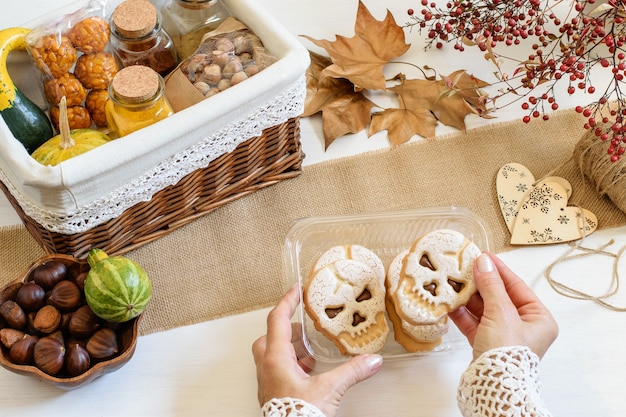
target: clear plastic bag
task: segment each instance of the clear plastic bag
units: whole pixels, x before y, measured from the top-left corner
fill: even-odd
[[[243,24],[234,18],[229,16],[216,30],[207,33],[194,53],[179,64],[178,68],[166,78],[166,94],[175,111],[179,111],[244,81],[275,62],[276,58],[270,54],[263,45],[261,39],[253,33]]]
[[[119,69],[119,64],[109,50],[110,31],[106,16],[106,0],[93,0],[86,6],[35,29],[27,35],[27,50],[36,67],[40,70],[43,90],[53,124],[58,130],[59,102],[64,95],[68,105],[68,117],[71,129],[82,128],[89,128],[93,126],[103,127],[107,126],[104,110],[108,96],[107,90],[110,82]]]

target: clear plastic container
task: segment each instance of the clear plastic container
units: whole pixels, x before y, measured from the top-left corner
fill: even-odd
[[[439,229],[451,229],[462,233],[482,250],[489,250],[489,233],[481,220],[470,210],[460,207],[437,207],[376,214],[336,216],[306,218],[296,222],[288,232],[285,242],[285,263],[288,285],[305,284],[312,266],[322,253],[336,245],[355,244],[367,247],[379,256],[386,268],[397,254],[408,248],[421,235]],[[292,320],[301,331],[304,352],[299,352],[299,357],[308,357],[315,360],[316,364],[329,364],[345,361],[348,357],[341,354],[334,344],[320,332],[316,330],[312,321],[307,315],[301,302]],[[393,330],[390,321],[388,323],[391,330],[384,348],[380,353],[387,359],[401,359],[436,354],[468,346],[466,339],[451,321],[441,344],[431,351],[412,353],[408,352],[394,340]]]

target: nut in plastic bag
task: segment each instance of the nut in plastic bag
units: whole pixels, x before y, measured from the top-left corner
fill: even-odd
[[[180,111],[220,92],[244,81],[275,62],[276,58],[268,53],[261,40],[242,23],[233,17],[229,17],[215,30],[207,33],[194,53],[180,64],[166,79],[166,96],[175,111]]]

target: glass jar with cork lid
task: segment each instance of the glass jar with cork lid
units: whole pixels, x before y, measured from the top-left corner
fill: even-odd
[[[204,34],[217,28],[230,13],[221,0],[167,0],[163,7],[163,26],[172,38],[176,47],[178,56],[181,61],[193,54],[200,44]]]
[[[112,138],[118,138],[150,125],[175,113],[164,95],[165,85],[163,78],[155,71],[148,67],[140,65],[133,65],[122,69],[115,76],[109,85],[109,99],[106,105],[106,115],[109,134]]]
[[[162,17],[160,12],[149,0],[125,0],[115,8],[110,18],[111,46],[114,54],[123,67],[134,65],[142,65],[150,67],[164,77],[177,66],[178,60],[175,45],[171,37],[162,26]]]

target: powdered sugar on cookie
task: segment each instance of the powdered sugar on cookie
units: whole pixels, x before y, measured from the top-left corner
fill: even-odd
[[[473,278],[473,265],[474,261],[482,251],[461,233],[453,230],[441,229],[428,233],[415,241],[404,261],[397,289],[392,295],[398,313],[403,319],[415,324],[425,324],[423,310],[431,312],[434,320],[427,320],[426,323],[434,324],[450,312],[467,303],[476,290]]]
[[[367,264],[351,259],[338,259],[319,269],[314,268],[304,289],[304,305],[316,328],[332,341],[343,354],[350,355],[379,352],[384,347],[389,331],[385,315],[385,290],[377,275]]]

